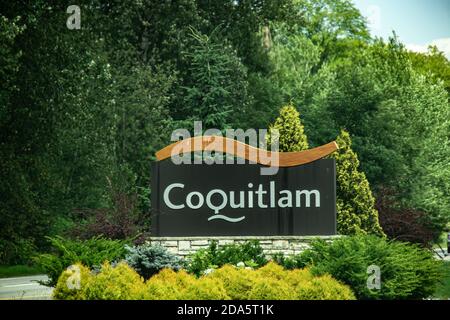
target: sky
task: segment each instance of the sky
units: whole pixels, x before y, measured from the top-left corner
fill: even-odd
[[[450,0],[353,0],[356,6],[368,20],[368,24],[372,35],[382,37],[386,39],[391,35],[393,30],[409,50],[420,52],[426,52],[428,45],[435,45],[446,54],[447,58],[450,59]]]

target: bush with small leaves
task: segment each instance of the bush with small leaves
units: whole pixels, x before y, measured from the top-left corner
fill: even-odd
[[[88,268],[79,263],[78,263],[71,266],[67,269],[62,272],[54,289],[52,295],[53,299],[58,300],[81,300],[85,299],[85,291],[93,276]]]
[[[206,276],[197,279],[184,289],[180,295],[180,299],[187,300],[229,300],[230,298],[221,279],[216,279]]]
[[[114,268],[108,263],[103,264],[102,268],[99,274],[91,278],[84,290],[84,298],[87,300],[133,300],[142,299],[145,287],[143,279],[129,266],[124,262],[120,262]]]
[[[314,275],[329,275],[351,287],[358,299],[421,299],[430,297],[434,292],[441,277],[441,262],[435,259],[432,252],[413,244],[396,241],[387,241],[386,239],[374,236],[354,236],[337,239],[330,243],[321,240],[317,240],[311,243],[311,248],[293,258],[281,258],[279,254],[276,259],[290,269],[308,267]],[[376,266],[380,267],[381,285],[380,289],[370,289],[367,285],[369,266]]]
[[[295,296],[291,286],[287,283],[281,280],[271,278],[257,277],[251,289],[247,294],[246,299],[251,300],[291,300],[295,299]]]
[[[194,276],[189,274],[183,270],[176,272],[171,269],[163,269],[157,274],[150,278],[146,283],[146,290],[143,297],[147,300],[176,300],[181,298],[184,289],[193,284],[192,283],[196,280]]]
[[[59,237],[49,237],[52,247],[51,253],[39,254],[35,259],[36,264],[46,273],[49,278],[49,280],[43,284],[50,286],[55,286],[61,273],[69,266],[76,263],[81,263],[89,268],[98,267],[107,261],[111,262],[121,260],[125,255],[125,250],[124,245],[128,242],[121,240],[112,240],[101,237],[95,237],[88,240],[73,240],[57,236]]]
[[[241,244],[230,244],[219,247],[217,241],[212,241],[208,248],[199,250],[192,255],[188,257],[188,263],[187,268],[188,272],[192,273],[198,276],[202,275],[206,269],[217,268],[229,264],[236,265],[239,263],[244,263],[244,265],[254,267],[256,268],[265,265],[267,262],[264,252],[258,241],[248,241]]]
[[[244,300],[248,299],[248,294],[255,284],[257,280],[255,272],[253,270],[243,269],[239,269],[230,265],[226,265],[214,271],[208,276],[212,278],[220,279],[223,283],[227,293],[231,299],[236,300]]]
[[[327,275],[317,277],[312,275],[309,270],[298,270],[288,271],[272,262],[258,270],[239,268],[228,265],[218,269],[207,275],[196,277],[182,270],[177,272],[171,269],[164,269],[149,279],[145,284],[142,278],[131,268],[126,263],[122,262],[115,267],[105,263],[98,274],[85,277],[86,281],[81,282],[81,290],[76,292],[67,291],[65,286],[70,273],[65,273],[60,277],[55,294],[56,298],[65,299],[110,300],[119,299],[130,300],[134,299],[157,300],[190,300],[194,299],[205,300],[225,300],[229,299],[238,300],[259,300],[316,299],[354,299],[354,296],[349,288]],[[85,267],[82,273],[90,273]]]

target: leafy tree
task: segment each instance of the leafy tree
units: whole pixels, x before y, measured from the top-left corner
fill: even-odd
[[[286,101],[279,87],[279,84],[275,83],[270,77],[260,73],[252,73],[248,75],[249,88],[248,86],[249,95],[252,97],[252,102],[239,112],[234,115],[234,126],[238,128],[267,128],[268,123],[272,122],[276,117],[279,111],[276,106],[284,105]]]
[[[347,49],[360,41],[366,42],[370,39],[369,32],[364,18],[351,0],[296,0],[294,3],[295,11],[298,17],[300,31],[304,34],[322,49],[321,56],[321,61],[331,60],[346,54]]]
[[[216,1],[202,0],[196,1],[199,11],[199,15],[208,21],[207,28],[203,30],[205,34],[209,34],[219,25],[222,29],[222,34],[233,46],[236,50],[237,54],[242,60],[244,65],[248,68],[250,72],[257,72],[266,73],[270,68],[267,57],[267,52],[263,43],[265,35],[263,30],[268,30],[269,23],[287,21],[291,22],[295,21],[296,17],[293,13],[294,11],[294,3],[290,0],[243,0],[239,1],[231,0]]]
[[[406,207],[405,205],[398,202],[398,197],[392,190],[382,189],[377,191],[376,207],[379,213],[379,219],[381,227],[389,239],[404,241],[420,244],[422,246],[429,248],[435,238],[440,235],[431,224],[430,217],[426,212]]]
[[[291,101],[298,106],[302,106],[302,119],[306,129],[309,139],[314,143],[318,143],[318,137],[326,136],[328,132],[334,126],[320,125],[325,121],[329,121],[330,117],[324,111],[329,98],[333,93],[333,88],[331,85],[334,79],[334,75],[331,71],[329,64],[321,62],[321,56],[322,48],[316,45],[303,34],[297,32],[291,33],[285,24],[274,24],[272,29],[273,31],[273,44],[269,52],[270,61],[273,66],[271,72],[268,76],[271,82],[283,99],[283,104]]]
[[[132,16],[136,14],[136,4],[127,9],[117,3],[102,4],[94,0],[81,6],[83,16],[82,29],[74,31],[66,28],[65,23],[67,6],[63,3],[50,6],[44,2],[32,3],[12,3],[4,9],[6,19],[2,17],[1,51],[5,60],[1,70],[8,81],[1,93],[1,154],[3,159],[1,173],[4,189],[2,187],[2,218],[0,242],[2,254],[1,263],[24,263],[35,245],[41,249],[45,247],[44,235],[64,232],[71,224],[74,209],[85,208],[96,209],[117,206],[109,191],[109,181],[120,184],[121,167],[132,167],[131,175],[140,177],[132,181],[148,193],[142,197],[148,199],[149,167],[144,162],[150,158],[152,152],[164,144],[171,126],[167,106],[171,100],[171,88],[176,76],[154,64],[152,69],[142,65],[139,44]],[[137,192],[135,185],[130,188],[132,194]],[[107,16],[113,12],[114,20]]]
[[[446,200],[448,191],[448,146],[449,119],[448,96],[442,84],[435,81],[432,77],[418,73],[412,67],[408,52],[396,38],[391,38],[389,42],[378,41],[364,50],[355,52],[352,61],[343,61],[335,65],[335,93],[330,97],[326,113],[330,114],[333,121],[328,122],[328,126],[342,127],[348,129],[354,139],[354,147],[361,160],[361,167],[376,190],[383,187],[394,188],[400,202],[406,208],[426,211],[437,231],[443,229],[448,218],[448,204]]]
[[[342,130],[336,141],[340,149],[331,156],[336,160],[337,204],[337,219],[338,233],[347,235],[366,234],[384,235],[379,223],[378,218],[378,213],[375,207],[375,201],[364,173],[359,171],[359,161],[357,155],[351,148],[351,141],[350,136],[347,131]]]
[[[430,46],[427,53],[408,52],[409,53],[413,68],[419,72],[425,75],[431,74],[434,79],[438,79],[444,82],[444,87],[450,95],[450,62],[445,56],[443,52],[439,51],[436,46]]]
[[[295,152],[309,149],[307,138],[304,132],[304,128],[300,120],[300,115],[296,108],[291,104],[281,107],[279,116],[276,120],[270,127],[267,137],[267,144],[270,145],[275,137],[274,134],[279,138],[279,152]],[[272,133],[271,130],[277,130]]]

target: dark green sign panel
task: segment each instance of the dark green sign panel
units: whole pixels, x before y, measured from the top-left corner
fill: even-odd
[[[336,235],[336,206],[335,161],[331,159],[324,159],[293,167],[279,168],[278,173],[274,175],[260,175],[260,164],[235,164],[231,165],[215,164],[188,164],[175,165],[169,159],[153,163],[152,200],[152,235],[157,236],[262,236],[285,235]]]

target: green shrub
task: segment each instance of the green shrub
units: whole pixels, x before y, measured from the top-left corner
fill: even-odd
[[[309,252],[310,251],[306,251],[302,254],[291,256],[286,256],[282,253],[276,253],[272,255],[272,261],[273,261],[282,266],[286,269],[291,270],[306,267],[310,261],[307,256]]]
[[[357,155],[351,148],[352,143],[349,133],[342,129],[340,134],[336,139],[339,149],[329,157],[336,159],[336,189],[337,227],[338,233],[348,235],[369,234],[385,236],[379,224],[378,212],[375,207],[375,199],[372,194],[369,183],[364,173],[359,168],[360,163]]]
[[[103,264],[100,273],[93,277],[87,284],[85,291],[85,300],[131,300],[142,299],[145,287],[143,279],[130,267],[123,261],[113,267],[108,263]]]
[[[256,300],[328,299],[333,300],[342,299],[349,300],[355,298],[351,290],[328,275],[322,276],[313,276],[309,270],[299,270],[287,271],[277,264],[271,262],[261,268],[256,270],[238,268],[227,264],[207,275],[196,278],[187,274],[183,271],[177,272],[165,269],[147,281],[147,299],[213,299]]]
[[[85,267],[78,265],[81,270],[81,287],[77,290],[69,289],[67,285],[68,278],[73,274],[69,271],[64,271],[60,277],[54,292],[54,299],[75,299],[98,300],[123,299],[170,300],[189,299],[208,300],[212,299],[217,300],[235,299],[239,300],[256,299],[260,300],[277,299],[354,299],[354,295],[349,288],[327,275],[323,276],[313,276],[308,269],[288,271],[272,262],[257,270],[243,269],[228,265],[218,269],[211,273],[198,278],[182,270],[177,272],[171,269],[164,269],[152,277],[144,284],[143,278],[125,263],[121,262],[115,267],[105,263],[98,274],[93,274]]]
[[[289,268],[294,265],[299,268],[308,266],[314,275],[330,274],[334,278],[350,286],[358,299],[423,299],[432,295],[441,276],[441,263],[434,258],[431,252],[412,244],[386,240],[375,236],[353,236],[335,240],[330,244],[320,240],[313,242],[310,249],[294,258],[277,259]],[[369,289],[367,285],[369,275],[368,267],[372,265],[379,266],[381,274],[381,289]]]
[[[258,277],[255,282],[251,289],[247,294],[247,299],[252,300],[291,300],[295,299],[295,296],[290,285],[280,280],[270,278],[266,278]]]
[[[147,288],[143,298],[150,300],[225,300],[229,298],[224,287],[224,285],[220,279],[209,277],[205,277],[197,278],[187,273],[183,270],[176,272],[170,269],[163,269],[160,273],[148,280],[146,284]]]
[[[229,265],[225,265],[211,273],[209,277],[218,279],[222,281],[225,289],[230,298],[234,300],[244,300],[248,299],[248,294],[255,284],[257,280],[255,273],[251,270],[243,269],[239,269],[233,266]]]
[[[342,284],[328,275],[315,276],[307,269],[298,269],[290,271],[284,271],[283,268],[275,263],[272,262],[256,271],[259,283],[253,288],[250,295],[251,299],[267,299],[322,300],[352,300],[356,298],[350,288]],[[266,286],[271,286],[261,292],[256,291]],[[277,291],[273,291],[273,288],[277,288]]]
[[[103,264],[99,273],[94,275],[87,267],[80,264],[76,264],[71,268],[64,271],[59,278],[53,293],[53,298],[59,300],[129,300],[142,299],[145,291],[145,287],[143,279],[130,267],[124,262],[120,262],[114,267],[107,263]],[[79,278],[78,287],[69,287],[67,282],[70,276],[73,276],[75,268],[79,271]]]
[[[111,240],[100,237],[96,237],[83,241],[66,239],[62,237],[49,237],[53,249],[51,253],[42,254],[35,257],[36,264],[46,273],[49,279],[44,285],[52,286],[56,285],[58,278],[67,267],[76,263],[81,263],[90,268],[95,266],[99,266],[106,261],[116,261],[125,257],[125,247],[126,241],[120,240]]]
[[[208,248],[199,250],[188,258],[188,263],[187,270],[192,273],[198,276],[202,275],[204,271],[210,268],[215,268],[230,264],[236,265],[242,262],[249,266],[258,267],[265,265],[267,262],[263,250],[258,241],[248,241],[242,244],[233,244],[225,245],[219,248],[217,242],[213,241]]]
[[[146,284],[147,289],[144,295],[144,299],[151,300],[174,300],[181,299],[182,291],[192,284],[196,280],[194,276],[189,274],[185,271],[181,270],[177,272],[171,269],[163,269],[157,274],[149,279]]]
[[[171,253],[165,248],[161,246],[153,246],[146,244],[133,247],[128,246],[124,246],[127,251],[125,258],[125,261],[141,275],[144,279],[148,279],[162,269],[167,268],[178,270],[182,268],[183,262],[181,258]]]
[[[186,300],[229,300],[230,298],[228,295],[223,283],[220,279],[215,279],[206,276],[195,280],[191,285],[187,286],[185,290],[181,294],[180,298]]]
[[[63,271],[58,280],[52,295],[54,300],[85,300],[85,291],[93,277],[89,269],[81,264],[77,263],[70,268]],[[73,280],[71,281],[70,276]],[[77,280],[78,282],[78,287],[77,284]]]
[[[308,140],[304,132],[304,127],[300,119],[300,115],[296,107],[291,103],[280,108],[279,115],[275,121],[270,127],[269,132],[266,137],[267,144],[269,147],[273,140],[278,138],[279,148],[279,152],[296,152],[308,149],[309,147]],[[276,130],[279,132],[273,136],[275,132],[271,130]]]
[[[21,264],[25,265],[29,265],[31,261],[33,256],[37,254],[37,248],[32,239],[16,238],[11,241],[0,239],[0,264],[9,265],[17,265]]]

